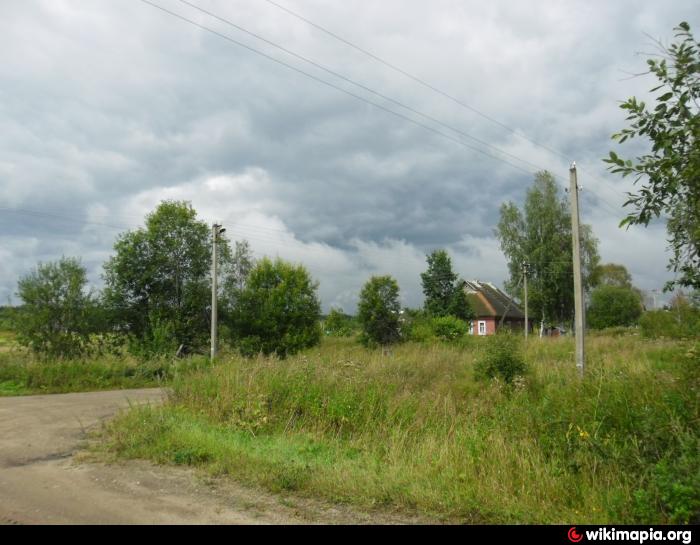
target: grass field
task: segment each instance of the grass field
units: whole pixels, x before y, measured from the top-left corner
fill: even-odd
[[[127,355],[104,355],[87,357],[75,360],[45,360],[37,357],[16,344],[13,332],[0,331],[0,396],[5,396],[88,391],[113,389],[137,388],[164,385],[178,374],[209,366],[208,358],[200,356],[178,360],[171,358],[161,358],[143,362]]]
[[[579,380],[573,367],[573,339],[532,339],[524,351],[530,372],[511,386],[495,380],[476,381],[473,366],[483,354],[482,338],[458,345],[405,343],[388,352],[364,350],[352,338],[325,339],[321,346],[285,360],[225,357],[215,367],[173,377],[171,399],[161,408],[137,408],[123,414],[105,428],[103,449],[122,458],[147,458],[162,463],[193,465],[215,475],[229,475],[241,482],[363,506],[416,511],[449,521],[477,523],[573,523],[577,524],[699,522],[700,502],[698,351],[689,341],[646,341],[634,336],[596,336],[589,338],[587,377]]]

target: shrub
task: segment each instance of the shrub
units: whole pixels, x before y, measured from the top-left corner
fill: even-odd
[[[406,320],[401,329],[402,338],[416,342],[427,342],[433,340],[435,336],[435,332],[433,326],[432,321],[429,317],[423,316],[412,318]]]
[[[443,316],[445,317],[434,318],[432,321],[432,325],[435,336],[444,341],[455,341],[465,336],[468,330],[466,322],[453,316]]]
[[[512,382],[515,377],[524,375],[527,371],[527,367],[520,350],[519,339],[513,335],[507,334],[497,334],[497,335],[486,337],[485,342],[484,352],[479,360],[475,363],[475,374],[478,379],[487,379],[498,378],[509,384]]]
[[[303,266],[291,264],[280,259],[272,260],[265,258],[257,263],[250,273],[245,286],[238,296],[238,301],[229,318],[229,324],[232,343],[244,356],[252,356],[261,353],[268,355],[273,354],[284,357],[319,343],[321,336],[320,319],[320,303],[317,296],[317,285]]]
[[[661,337],[674,338],[691,338],[700,336],[700,310],[696,309],[689,305],[681,305],[673,310],[658,310],[648,311],[643,314],[639,323],[642,335],[649,338],[657,338]]]
[[[174,356],[178,348],[177,341],[172,322],[160,319],[152,312],[149,316],[149,326],[146,330],[142,338],[133,338],[129,339],[129,351],[134,355],[144,360],[147,360],[162,355],[167,355]]]
[[[587,317],[588,325],[594,329],[600,329],[621,326],[628,326],[636,324],[642,312],[642,308],[639,294],[629,288],[610,285],[601,285],[591,293],[591,303],[588,310]]]
[[[90,334],[95,331],[98,306],[91,293],[86,293],[87,278],[85,269],[77,258],[64,258],[56,262],[39,264],[35,270],[20,279],[18,285],[18,293],[23,302],[16,324],[19,342],[36,353],[49,357],[72,357],[79,356],[87,352],[90,346]]]
[[[400,315],[399,288],[397,282],[390,276],[373,277],[366,283],[361,292],[358,308],[358,319],[362,328],[361,342],[367,346],[392,344],[401,340],[400,327]]]
[[[344,337],[353,335],[356,329],[353,317],[343,313],[341,310],[333,308],[323,323],[323,329],[325,334],[329,336]]]

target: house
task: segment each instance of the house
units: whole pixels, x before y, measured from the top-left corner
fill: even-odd
[[[466,281],[464,287],[476,316],[470,323],[470,334],[479,335],[492,335],[502,327],[515,331],[523,331],[525,319],[524,314],[517,303],[509,296],[491,283],[478,281]]]

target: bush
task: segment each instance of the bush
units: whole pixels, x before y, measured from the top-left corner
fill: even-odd
[[[643,314],[639,323],[642,335],[648,338],[658,338],[662,337],[671,338],[692,338],[700,336],[700,310],[696,309],[689,305],[682,305],[672,310],[658,310],[648,311]]]
[[[342,337],[352,336],[355,332],[356,329],[353,317],[343,313],[341,310],[333,308],[323,323],[323,329],[325,334],[329,336]]]
[[[433,318],[432,325],[435,336],[444,341],[455,341],[465,336],[468,330],[466,322],[453,316],[444,316],[446,317]]]
[[[402,339],[415,342],[426,342],[434,339],[434,331],[432,325],[432,319],[423,309],[417,309],[405,308],[400,314],[399,324],[400,330],[400,335]]]
[[[588,325],[594,329],[600,329],[621,326],[631,326],[637,322],[642,312],[642,307],[639,294],[629,288],[609,285],[601,285],[591,293],[591,303],[588,309],[587,316]]]
[[[56,262],[39,264],[35,270],[20,279],[18,285],[18,293],[23,302],[16,324],[19,343],[46,357],[75,357],[86,353],[90,348],[90,334],[96,330],[96,325],[100,322],[97,302],[90,293],[86,293],[87,278],[85,269],[77,258],[63,258]]]
[[[373,277],[366,283],[361,292],[358,308],[358,319],[362,328],[362,335],[361,340],[366,346],[387,345],[401,341],[400,326],[400,315],[399,288],[397,282],[390,276]]]
[[[141,338],[133,338],[129,339],[129,352],[143,360],[147,360],[159,356],[174,356],[178,349],[177,340],[172,323],[166,320],[161,320],[153,312],[149,316],[149,326],[146,330]]]
[[[518,376],[524,375],[527,371],[527,367],[520,350],[519,340],[516,336],[508,334],[498,334],[486,338],[484,352],[481,358],[475,363],[475,374],[478,379],[488,379],[499,378],[509,385]]]
[[[232,344],[245,356],[253,356],[262,353],[266,355],[274,354],[282,358],[319,343],[321,338],[320,317],[320,303],[316,293],[317,285],[303,266],[291,264],[280,259],[272,260],[265,258],[256,264],[250,273],[245,287],[238,296],[238,300],[229,317],[229,325]]]

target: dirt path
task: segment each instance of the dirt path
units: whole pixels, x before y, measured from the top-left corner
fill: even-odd
[[[388,514],[369,514],[305,499],[274,495],[243,487],[229,481],[202,479],[187,469],[155,466],[146,462],[133,462],[109,465],[77,462],[74,455],[84,446],[87,431],[129,404],[160,402],[164,394],[159,389],[142,389],[53,395],[0,398],[0,524],[72,523],[85,524],[300,524],[411,523],[419,520]]]

